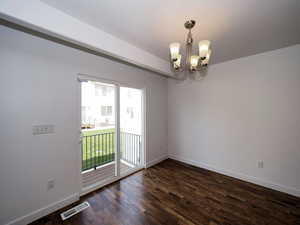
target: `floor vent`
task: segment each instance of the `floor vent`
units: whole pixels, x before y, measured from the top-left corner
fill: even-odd
[[[88,202],[84,202],[80,204],[62,213],[61,212],[61,216],[62,220],[65,220],[80,212],[89,207],[90,207],[89,203]]]

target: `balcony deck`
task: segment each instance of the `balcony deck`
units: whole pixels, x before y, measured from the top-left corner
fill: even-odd
[[[115,162],[111,162],[96,168],[98,169],[92,169],[82,172],[82,183],[83,187],[87,187],[93,184],[103,180],[111,178],[115,176]],[[121,174],[125,173],[135,167],[134,165],[128,163],[121,160],[120,168]]]

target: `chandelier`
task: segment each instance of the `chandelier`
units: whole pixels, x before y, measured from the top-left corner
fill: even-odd
[[[199,55],[193,55],[192,51],[193,49],[193,40],[191,30],[195,25],[196,22],[194,20],[190,20],[184,23],[184,25],[187,30],[188,28],[188,33],[186,43],[186,51],[184,63],[182,54],[180,54],[180,43],[171,43],[169,47],[170,47],[170,58],[171,68],[175,74],[177,73],[184,72],[188,72],[193,73],[197,71],[202,71],[206,69],[208,65],[210,58],[211,55],[210,42],[209,40],[204,40],[200,41],[198,45],[199,47]]]

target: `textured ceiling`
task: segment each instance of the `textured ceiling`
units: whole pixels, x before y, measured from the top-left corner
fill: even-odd
[[[168,60],[169,55],[168,46],[170,42],[178,41],[184,44],[187,32],[183,26],[184,22],[189,19],[194,19],[197,23],[193,31],[193,36],[196,43],[201,39],[208,39],[212,41],[213,52],[212,57],[212,63],[217,63],[229,60],[259,53],[300,43],[300,0],[205,0],[150,0],[152,1],[130,0],[126,1],[122,0],[42,0],[43,2],[87,23],[109,33],[157,56],[163,59]],[[196,51],[196,44],[194,46]]]

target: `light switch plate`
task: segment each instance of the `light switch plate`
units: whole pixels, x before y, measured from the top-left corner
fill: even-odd
[[[48,134],[54,133],[54,125],[34,125],[32,128],[32,133],[33,135]]]

